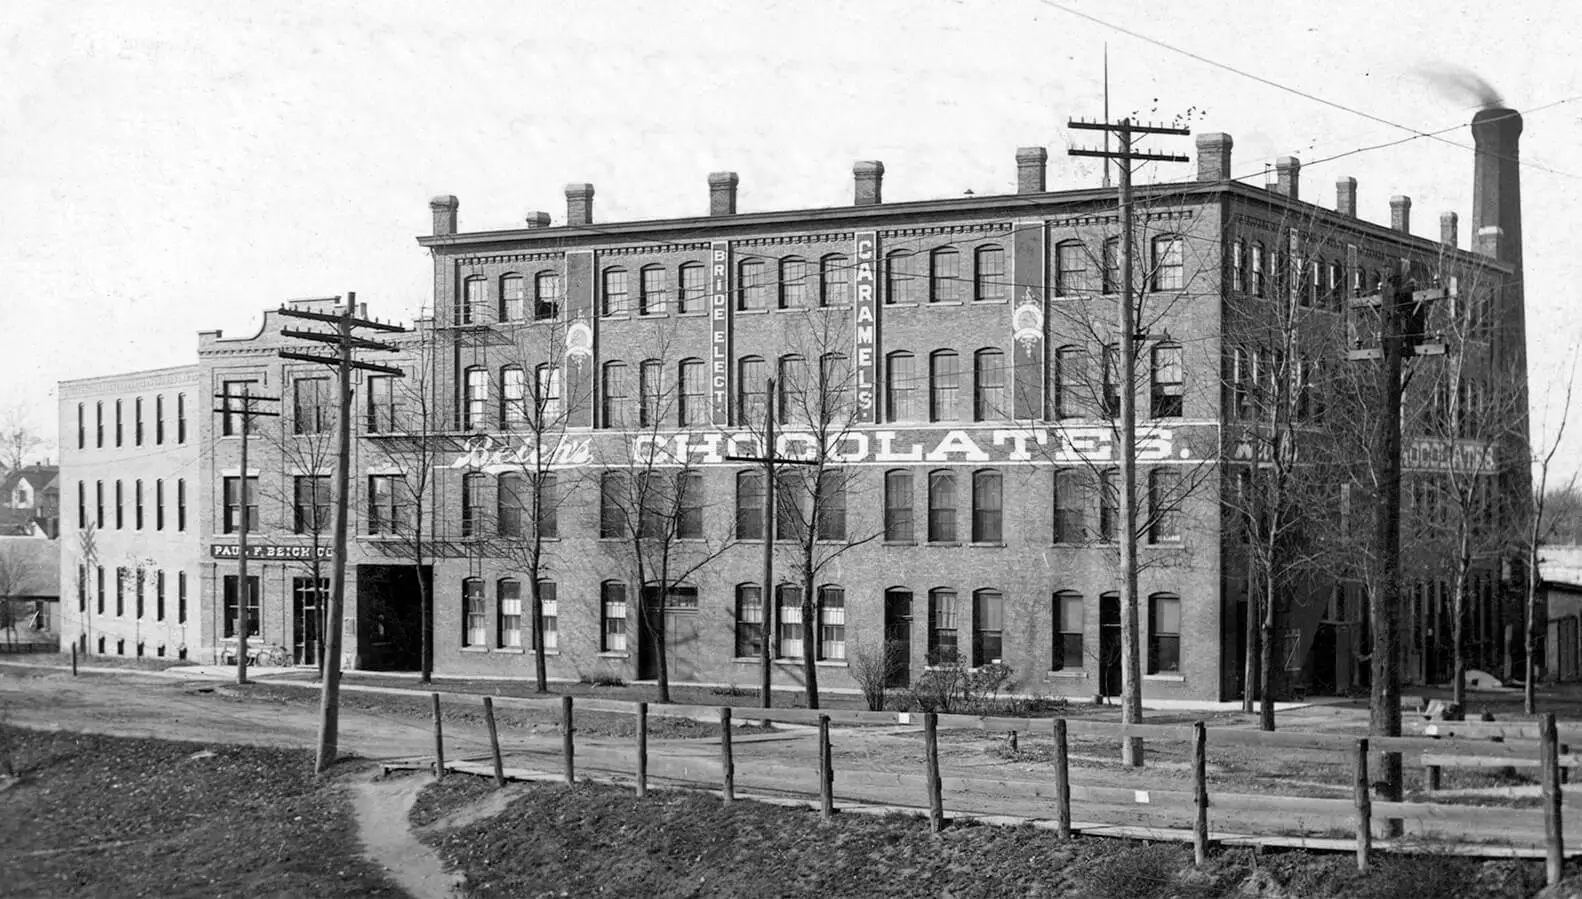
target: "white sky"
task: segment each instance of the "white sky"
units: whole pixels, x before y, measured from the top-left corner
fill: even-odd
[[[462,231],[516,226],[530,209],[564,220],[564,183],[595,183],[595,222],[703,214],[710,170],[739,171],[741,211],[849,204],[853,159],[884,160],[887,201],[1014,191],[1016,146],[1048,145],[1052,189],[1098,184],[1096,161],[1066,158],[1068,116],[1099,116],[1102,48],[1108,42],[1113,112],[1166,121],[1191,110],[1193,130],[1233,134],[1236,173],[1256,177],[1278,155],[1302,158],[1303,198],[1332,207],[1336,177],[1357,176],[1363,217],[1387,223],[1391,194],[1413,197],[1413,233],[1435,238],[1441,210],[1461,213],[1463,247],[1471,235],[1472,138],[1464,126],[1438,140],[1419,139],[1313,166],[1315,159],[1408,136],[1411,132],[1296,96],[1083,19],[1042,0],[787,2],[215,3],[6,1],[0,31],[0,293],[0,403],[29,403],[38,428],[54,438],[56,381],[193,361],[198,329],[251,334],[265,309],[287,298],[356,292],[376,317],[407,319],[431,297],[431,266],[412,238],[429,232],[429,197],[458,194]],[[1571,50],[1582,29],[1582,5],[1563,2],[1108,2],[1053,0],[1109,23],[1374,116],[1429,132],[1469,122],[1477,101],[1435,90],[1418,74],[1420,65],[1457,64],[1485,76],[1526,119],[1522,145],[1528,312],[1535,439],[1546,438],[1542,402],[1558,405],[1566,360],[1582,333],[1572,303],[1582,264],[1564,237],[1582,203],[1582,70]],[[1575,421],[1562,453],[1566,473],[1582,467],[1582,421]],[[1159,166],[1153,179],[1185,180],[1193,166]],[[1189,139],[1156,139],[1157,148],[1193,153]]]

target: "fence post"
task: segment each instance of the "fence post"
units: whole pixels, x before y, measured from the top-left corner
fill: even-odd
[[[1196,809],[1194,825],[1194,844],[1195,864],[1200,867],[1207,863],[1208,841],[1208,797],[1206,775],[1206,724],[1200,720],[1194,724],[1194,741],[1193,762],[1195,787],[1194,798]]]
[[[1371,805],[1370,786],[1368,776],[1368,739],[1362,738],[1357,741],[1355,753],[1355,800],[1357,812],[1356,838],[1357,842],[1356,848],[1358,869],[1364,873],[1368,870],[1372,836],[1371,829]]]
[[[822,714],[819,717],[821,817],[827,822],[834,814],[832,755],[830,737],[830,717]]]
[[[732,733],[732,711],[729,706],[720,707],[721,747],[723,778],[723,800],[727,805],[734,800],[734,771]]]
[[[637,765],[636,776],[637,786],[637,795],[641,798],[647,795],[648,765],[648,702],[639,700],[636,704]]]
[[[1054,751],[1057,816],[1057,831],[1060,838],[1069,840],[1072,834],[1071,821],[1071,802],[1067,732],[1067,721],[1063,718],[1054,719]]]
[[[496,724],[491,697],[483,696],[483,705],[489,734],[495,781],[498,788],[503,788],[506,782],[503,770],[503,765]]]
[[[441,712],[441,702],[439,693],[435,692],[431,694],[435,753],[435,765],[436,779],[442,779],[445,774]]]
[[[944,820],[937,738],[937,713],[927,712],[924,716],[924,726],[927,791],[928,789],[930,827],[932,832],[939,833],[944,825]]]
[[[569,696],[562,697],[563,748],[565,775],[565,781],[568,785],[575,784],[574,745],[573,697]]]
[[[1548,884],[1553,885],[1559,883],[1563,875],[1564,851],[1562,821],[1562,790],[1559,780],[1559,751],[1555,715],[1551,712],[1544,715],[1541,726],[1541,750],[1543,773],[1542,785],[1545,820],[1547,856],[1546,871]]]

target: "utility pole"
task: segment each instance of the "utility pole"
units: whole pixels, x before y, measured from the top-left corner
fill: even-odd
[[[1375,561],[1377,580],[1371,606],[1372,645],[1371,650],[1370,734],[1395,738],[1401,734],[1400,660],[1399,655],[1400,580],[1400,486],[1402,462],[1402,430],[1403,370],[1406,357],[1445,354],[1444,342],[1427,340],[1426,321],[1428,304],[1452,295],[1445,288],[1417,289],[1407,260],[1402,261],[1399,272],[1391,274],[1376,293],[1353,299],[1349,305],[1353,311],[1352,348],[1347,352],[1350,361],[1382,360],[1379,372],[1381,403],[1370,463],[1377,474],[1379,494],[1375,497]],[[1400,801],[1402,794],[1402,760],[1399,751],[1382,754],[1380,781],[1386,785],[1386,801]],[[1368,326],[1356,323],[1356,316],[1370,309],[1377,311],[1377,346],[1362,346]]]
[[[1121,295],[1119,305],[1119,479],[1118,512],[1121,532],[1119,536],[1122,577],[1120,596],[1123,651],[1122,688],[1122,722],[1128,725],[1142,722],[1141,690],[1141,655],[1137,589],[1136,430],[1136,395],[1135,368],[1137,340],[1147,340],[1147,333],[1137,334],[1137,293],[1134,283],[1134,257],[1132,167],[1134,161],[1188,162],[1187,156],[1134,151],[1133,134],[1188,135],[1190,129],[1168,126],[1133,124],[1129,117],[1116,123],[1069,120],[1068,128],[1117,133],[1119,150],[1075,148],[1068,150],[1069,155],[1118,160],[1119,186],[1118,202],[1121,232]],[[1142,766],[1142,738],[1129,737],[1123,741],[1123,765]]]
[[[325,356],[280,349],[280,358],[333,366],[338,372],[339,403],[334,540],[331,595],[325,623],[320,733],[316,771],[322,773],[334,763],[338,754],[338,699],[347,561],[352,400],[351,374],[354,370],[367,371],[403,378],[402,369],[354,360],[356,348],[395,352],[395,345],[354,335],[352,330],[360,328],[386,332],[405,332],[403,327],[356,317],[356,292],[348,292],[345,305],[331,314],[283,307],[278,313],[284,317],[305,319],[335,325],[334,333],[282,329],[281,334],[286,337],[331,344],[335,351]]]
[[[228,415],[232,414],[230,400],[240,398],[242,406],[241,417],[240,473],[238,492],[239,513],[238,536],[237,638],[236,681],[238,685],[247,685],[247,644],[251,621],[248,611],[254,593],[249,589],[248,568],[248,541],[250,526],[248,511],[251,488],[249,475],[249,441],[251,429],[251,420],[254,416],[279,417],[280,413],[256,410],[253,402],[280,402],[279,398],[251,395],[248,385],[244,384],[239,398],[224,392],[215,396],[221,400],[221,408],[215,411]]]
[[[764,466],[765,487],[763,505],[763,542],[761,602],[762,636],[760,642],[760,696],[762,708],[771,708],[772,644],[777,607],[773,586],[773,567],[777,481],[777,466],[784,464],[815,464],[807,461],[779,458],[776,453],[776,381],[773,377],[766,379],[765,428],[765,442],[763,456],[724,456],[729,461],[760,463]],[[804,622],[804,639],[808,639],[809,622]]]

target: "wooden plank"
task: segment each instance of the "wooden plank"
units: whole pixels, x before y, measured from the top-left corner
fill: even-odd
[[[1498,768],[1509,767],[1521,768],[1540,767],[1541,761],[1538,757],[1469,754],[1457,751],[1447,752],[1441,753],[1425,752],[1422,756],[1422,764],[1446,767]],[[1576,767],[1582,764],[1582,757],[1574,754],[1558,755],[1558,765],[1562,767]]]

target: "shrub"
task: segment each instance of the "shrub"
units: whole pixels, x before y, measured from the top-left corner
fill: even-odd
[[[851,647],[848,653],[848,669],[860,687],[869,711],[883,711],[886,706],[891,682],[902,672],[901,665],[902,655],[899,649],[899,641],[887,641],[882,643],[858,642]]]

